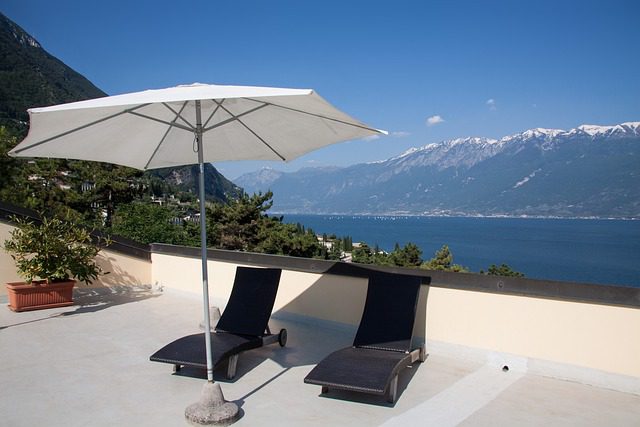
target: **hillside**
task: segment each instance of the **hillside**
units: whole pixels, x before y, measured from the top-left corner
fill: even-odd
[[[172,187],[174,191],[191,192],[198,195],[198,165],[175,168],[161,169],[145,172],[161,179]],[[207,163],[205,166],[205,192],[207,199],[222,201],[236,198],[241,195],[243,190],[227,179],[215,169],[212,165]]]
[[[0,97],[0,126],[10,127],[19,137],[25,135],[28,127],[28,108],[76,101],[105,96],[106,94],[81,75],[50,54],[30,35],[4,15],[0,13]],[[164,190],[169,193],[196,192],[195,170],[192,166],[148,172],[141,177],[142,185],[147,185],[147,181],[159,178],[164,182]],[[205,168],[205,192],[208,199],[222,201],[237,197],[242,191],[218,172],[212,165],[208,164]],[[4,167],[14,166],[22,160],[12,160],[0,164]],[[4,157],[9,147],[2,146],[5,150],[0,155]],[[65,170],[70,166],[64,165]]]
[[[0,124],[23,122],[28,120],[27,108],[76,101],[105,96],[106,94],[81,75],[67,66],[62,62],[45,51],[37,40],[32,37],[4,15],[0,13],[0,80]]]
[[[285,173],[265,170],[239,177],[235,182],[249,192],[271,190],[275,193],[273,211],[288,213],[393,214],[430,215],[483,215],[640,218],[640,121],[610,126],[584,125],[572,130],[533,129],[497,140],[477,137],[444,141],[412,149],[396,157],[376,163],[360,164],[345,168],[319,169],[308,168],[294,173]],[[313,194],[307,191],[313,181]]]

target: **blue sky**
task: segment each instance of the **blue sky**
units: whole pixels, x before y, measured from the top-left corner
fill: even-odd
[[[92,2],[82,1],[4,0],[1,11],[38,40],[46,50],[89,79],[109,95],[196,82],[203,83],[312,88],[336,106],[372,126],[390,131],[390,136],[366,141],[354,141],[325,148],[288,164],[244,162],[215,164],[230,179],[265,165],[281,170],[295,170],[305,166],[344,165],[386,159],[411,148],[451,138],[470,136],[500,137],[537,127],[569,129],[585,123],[606,125],[640,120],[640,0],[569,1],[330,1],[125,1]]]

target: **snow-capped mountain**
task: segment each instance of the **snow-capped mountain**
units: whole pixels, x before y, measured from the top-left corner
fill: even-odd
[[[640,217],[640,122],[629,122],[611,126],[583,125],[570,130],[536,128],[498,139],[474,137],[449,140],[414,148],[387,160],[344,168],[310,169],[293,173],[284,173],[265,170],[239,178],[236,183],[250,192],[272,190],[274,194],[274,211],[294,213],[511,215],[585,217],[591,216],[614,217]],[[308,191],[313,182],[313,192]]]
[[[451,167],[465,166],[470,167],[499,152],[504,144],[500,141],[492,139],[475,137],[461,138],[426,145],[420,148],[409,150],[397,157],[387,160],[386,163],[391,163],[402,164],[406,167],[425,166],[434,166],[441,170]]]

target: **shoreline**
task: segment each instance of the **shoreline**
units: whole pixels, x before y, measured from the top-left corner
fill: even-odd
[[[421,214],[391,213],[307,213],[285,212],[267,212],[271,216],[285,216],[289,215],[308,216],[343,217],[350,217],[354,218],[358,217],[375,218],[434,218],[469,218],[492,219],[533,219],[556,220],[590,220],[613,221],[639,221],[640,217],[615,217],[577,216],[547,216],[525,215],[469,215]]]

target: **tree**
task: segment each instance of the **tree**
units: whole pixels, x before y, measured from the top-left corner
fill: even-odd
[[[354,247],[352,253],[352,261],[356,263],[365,264],[374,264],[374,260],[372,250],[366,243],[362,242],[359,245]]]
[[[128,203],[140,197],[144,185],[140,178],[143,173],[132,169],[109,164],[59,159],[36,159],[30,160],[10,157],[6,154],[17,144],[20,133],[0,126],[0,198],[5,201],[54,216],[63,217],[99,228],[109,227],[114,211],[119,204]]]
[[[264,194],[260,193],[249,196],[244,194],[236,200],[232,200],[227,204],[214,203],[207,207],[208,244],[214,247],[225,249],[249,251],[253,250],[259,243],[258,234],[261,220],[266,216],[266,212],[272,205],[272,193],[268,192]]]
[[[513,270],[511,267],[504,263],[499,266],[494,265],[496,264],[491,264],[488,269],[486,273],[482,270],[480,272],[481,274],[501,276],[512,277],[526,277],[523,273]]]
[[[103,226],[108,229],[111,227],[115,211],[121,205],[128,204],[141,198],[145,190],[146,182],[142,178],[144,172],[131,168],[106,163],[74,161],[69,164],[71,182],[77,195],[70,205],[80,212],[85,212],[86,221],[97,222],[96,226]]]
[[[112,231],[117,234],[145,244],[154,243],[160,243],[190,245],[198,245],[199,237],[196,226],[188,222],[181,223],[177,222],[177,212],[173,209],[149,203],[137,202],[120,205],[114,215]]]
[[[351,236],[347,236],[342,239],[343,250],[347,252],[349,252],[353,251],[353,245],[352,238]]]
[[[12,201],[16,188],[15,175],[21,175],[21,168],[19,164],[19,160],[8,156],[8,151],[12,149],[18,142],[18,138],[16,132],[4,126],[0,126],[0,199],[7,201]]]
[[[260,252],[309,258],[313,257],[320,256],[324,247],[319,244],[315,235],[312,231],[308,230],[303,232],[293,224],[282,223],[280,218],[265,218],[261,225],[258,237],[259,242],[253,250]]]
[[[422,263],[421,257],[422,253],[421,249],[414,243],[408,243],[402,248],[396,243],[395,249],[388,257],[392,264],[396,266],[407,267],[419,267]]]
[[[468,272],[469,270],[465,267],[457,264],[453,264],[453,255],[447,245],[443,245],[441,249],[436,252],[434,257],[429,260],[424,262],[420,267],[421,269],[436,270],[458,272]]]
[[[266,213],[272,205],[272,192],[254,194],[250,196],[244,194],[239,198],[226,204],[215,203],[207,207],[208,235],[208,245],[219,248],[233,250],[251,251],[305,257],[315,257],[322,255],[322,247],[318,242],[313,231],[305,228],[299,224],[286,224],[282,222],[282,217],[269,217]]]

